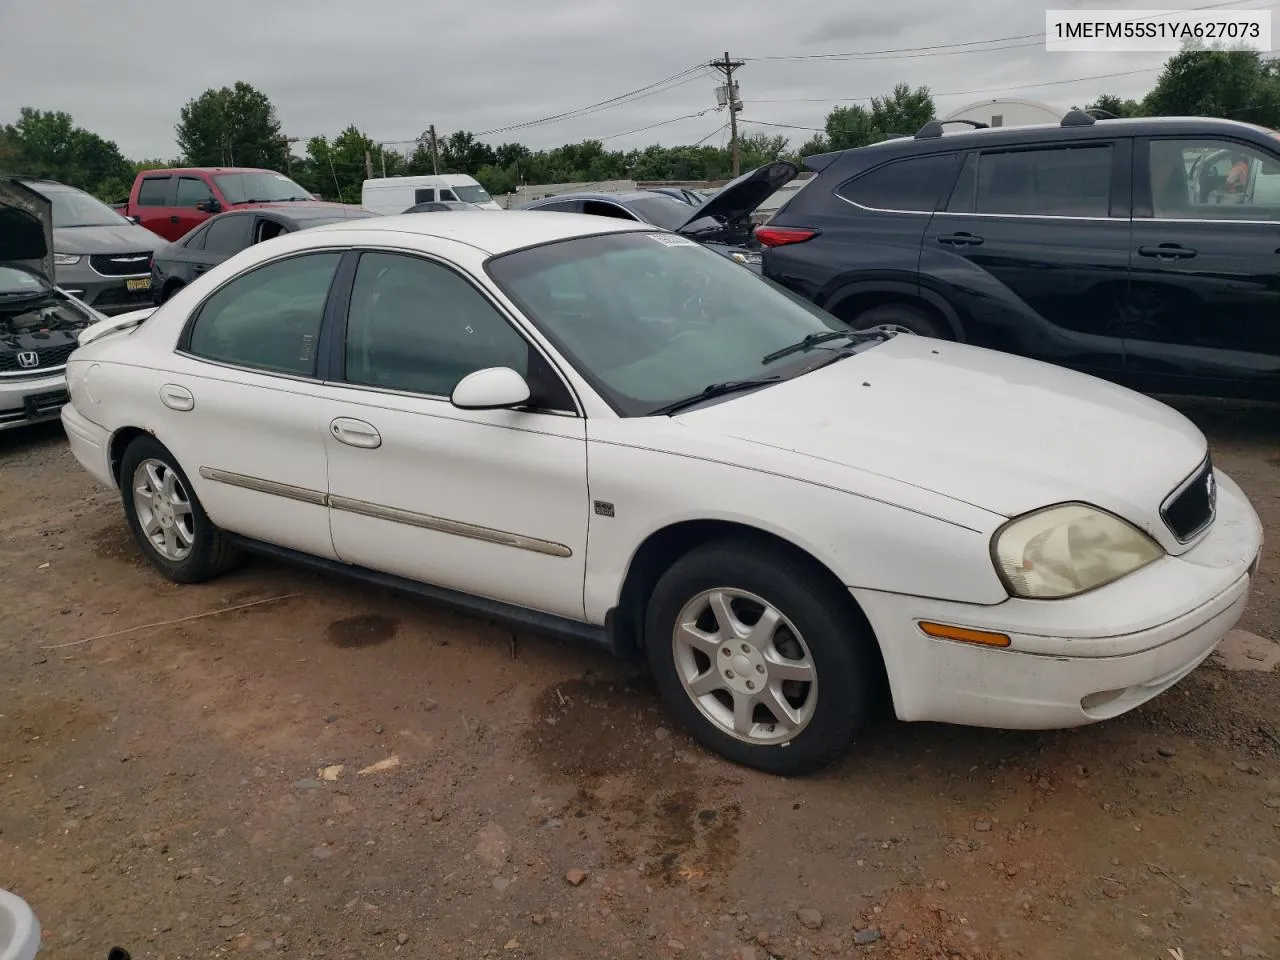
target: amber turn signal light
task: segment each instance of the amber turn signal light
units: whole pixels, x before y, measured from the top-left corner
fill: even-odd
[[[922,632],[933,638],[994,647],[1007,647],[1011,645],[1011,639],[1004,634],[925,621],[921,621],[918,625]]]

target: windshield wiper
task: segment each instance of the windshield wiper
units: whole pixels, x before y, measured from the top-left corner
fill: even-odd
[[[833,331],[810,334],[797,342],[769,353],[762,358],[762,364],[768,364],[800,352],[805,351],[817,345],[840,339],[846,339],[855,342],[868,339],[876,339],[883,336],[882,331],[851,331]]]
[[[782,376],[770,376],[729,381],[711,384],[696,394],[680,399],[651,411],[648,416],[669,415],[704,401],[729,394],[781,381]]]

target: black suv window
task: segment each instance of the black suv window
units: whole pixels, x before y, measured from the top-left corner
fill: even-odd
[[[1110,144],[1075,147],[983,152],[977,160],[975,213],[1040,216],[1107,217],[1110,211],[1112,151]],[[966,186],[966,177],[962,175],[954,198],[962,203],[960,193]],[[953,205],[950,209],[968,210]]]
[[[189,334],[188,352],[202,358],[241,366],[310,377],[315,367],[315,346],[332,278],[343,255],[339,252],[306,254],[271,263],[238,277],[219,289],[202,305]]]
[[[938,154],[895,161],[874,169],[839,187],[836,192],[839,196],[860,206],[880,210],[920,212],[933,212],[943,190],[948,184],[956,159],[956,154]]]
[[[1280,218],[1280,164],[1275,157],[1247,145],[1217,140],[1153,140],[1150,145],[1149,177],[1154,217],[1170,219],[1253,220],[1271,221]]]

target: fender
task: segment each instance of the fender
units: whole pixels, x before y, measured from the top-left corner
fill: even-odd
[[[924,301],[936,310],[948,324],[958,342],[966,342],[967,338],[957,312],[942,294],[920,283],[884,279],[858,281],[841,286],[820,306],[831,313],[841,303],[855,296],[884,293],[897,294],[908,300],[912,299]]]

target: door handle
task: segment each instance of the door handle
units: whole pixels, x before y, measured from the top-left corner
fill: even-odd
[[[344,417],[333,420],[330,426],[330,430],[335,439],[342,443],[359,448],[375,449],[381,446],[381,436],[375,427],[364,421]]]
[[[161,387],[159,392],[161,401],[166,407],[179,412],[188,412],[194,408],[195,402],[193,394],[185,387],[175,384],[166,384]]]
[[[973,246],[980,245],[984,242],[983,238],[964,231],[949,235],[943,235],[936,238],[938,243],[953,246]]]
[[[1194,258],[1198,251],[1173,243],[1165,243],[1153,246],[1148,245],[1140,247],[1138,251],[1141,256],[1154,258],[1164,261],[1169,261]]]
[[[175,224],[179,223],[179,217],[176,215],[171,215],[169,218],[169,222]]]

